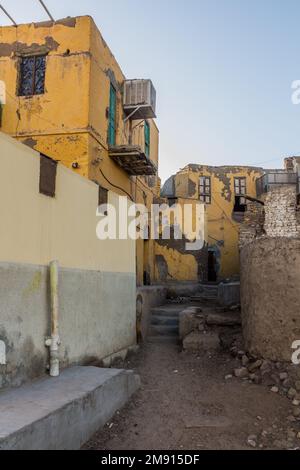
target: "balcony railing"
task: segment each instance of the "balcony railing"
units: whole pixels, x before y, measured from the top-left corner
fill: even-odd
[[[122,145],[120,146],[111,146],[109,149],[109,156],[124,170],[130,175],[157,175],[157,169],[155,165],[144,153],[139,146],[131,145]]]
[[[279,172],[269,172],[264,175],[256,180],[256,186],[257,196],[259,197],[264,194],[268,192],[277,186],[288,185],[297,185],[297,193],[299,193],[300,178],[296,173],[281,171]]]

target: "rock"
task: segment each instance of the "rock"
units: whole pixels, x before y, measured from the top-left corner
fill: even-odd
[[[230,352],[233,357],[237,357],[238,353],[238,351],[236,347],[231,347],[230,350]],[[222,338],[221,340],[221,345],[222,343]]]
[[[233,378],[233,375],[231,374],[229,374],[225,376],[225,380],[229,380]]]
[[[272,392],[274,393],[278,393],[279,392],[279,388],[277,386],[273,386],[271,389]]]
[[[288,379],[288,374],[285,372],[283,372],[279,374],[280,381],[286,381],[284,380]]]
[[[296,437],[298,438],[296,439],[300,439],[300,432],[298,432]]]
[[[296,436],[296,432],[292,429],[288,429],[287,434],[288,439],[294,439]]]
[[[220,343],[222,348],[227,351],[230,350],[230,351],[235,358],[240,348],[239,344],[242,342],[242,332],[240,327],[231,327],[233,328],[229,328],[223,329],[220,333]]]
[[[219,339],[218,334],[213,332],[208,334],[204,334],[200,332],[193,332],[184,338],[183,343],[183,349],[187,351],[194,352],[205,352],[213,350],[217,350],[219,347]]]
[[[254,381],[255,384],[258,385],[262,383],[262,379],[259,375],[255,374]]]
[[[297,396],[297,391],[293,388],[291,388],[289,389],[287,394],[288,398],[292,399],[295,398],[296,394]]]
[[[197,313],[195,308],[186,308],[188,309],[182,311],[179,315],[179,336],[181,340],[182,340],[193,331],[198,330],[204,325],[204,316],[205,315]]]
[[[293,416],[297,418],[300,417],[300,409],[299,407],[295,407],[293,410]]]
[[[263,361],[260,368],[261,370],[261,372],[267,371],[268,373],[271,369],[271,365],[270,361],[266,360],[263,360]]]
[[[210,326],[237,326],[241,325],[241,320],[240,315],[234,314],[236,313],[227,312],[225,313],[209,313],[206,319],[206,324]]]
[[[243,356],[247,354],[243,351],[241,350],[239,350],[237,354],[237,355],[241,360]]]
[[[240,378],[244,378],[248,377],[249,374],[247,369],[246,367],[242,367],[242,368],[235,369],[234,372],[234,376]]]
[[[292,403],[293,403],[293,405],[298,407],[300,405],[300,401],[295,399],[294,399]]]
[[[287,419],[287,421],[292,422],[296,422],[297,420],[295,416],[288,416]]]
[[[282,385],[286,388],[288,389],[292,387],[293,384],[291,379],[289,378],[285,380],[284,380]]]
[[[300,392],[300,381],[299,380],[295,382],[295,387],[298,392]]]
[[[247,444],[252,447],[256,447],[257,445],[257,436],[255,435],[250,435],[247,439]]]
[[[249,379],[253,381],[255,380],[256,376],[257,375],[253,373],[249,375]]]
[[[247,356],[245,355],[243,355],[242,358],[242,364],[244,367],[248,365],[249,364],[249,360]]]
[[[271,377],[272,380],[275,385],[279,385],[280,384],[280,380],[278,376],[276,374],[272,374]]]
[[[256,370],[261,367],[262,363],[262,360],[258,360],[248,365],[248,370],[250,373],[255,371]]]

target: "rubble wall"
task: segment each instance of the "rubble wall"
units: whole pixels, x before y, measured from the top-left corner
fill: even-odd
[[[243,331],[247,349],[252,354],[276,361],[291,361],[292,351],[291,347],[293,342],[300,339],[300,318],[299,309],[300,287],[300,239],[284,237],[264,237],[253,241],[242,247],[240,255],[241,263],[241,298]]]

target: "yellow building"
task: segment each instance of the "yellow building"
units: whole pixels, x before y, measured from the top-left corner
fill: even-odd
[[[91,17],[84,16],[49,22],[35,23],[9,27],[0,27],[0,79],[6,84],[6,103],[2,112],[1,130],[42,153],[50,156],[76,172],[98,183],[104,189],[99,192],[99,202],[105,202],[107,190],[111,190],[138,203],[144,203],[149,209],[154,197],[159,194],[160,184],[157,174],[158,160],[159,132],[153,119],[155,115],[155,90],[149,80],[126,81],[125,77]],[[139,240],[137,244],[137,284],[150,283],[154,278],[154,242]],[[146,107],[145,96],[150,99]]]
[[[169,198],[176,197],[193,199],[204,203],[206,207],[207,237],[207,264],[206,281],[218,281],[239,275],[239,253],[238,244],[240,223],[243,219],[243,215],[246,208],[244,196],[256,197],[256,180],[265,173],[262,168],[243,166],[213,166],[190,164],[169,179],[165,184],[162,190],[162,195]],[[194,279],[197,273],[196,260],[190,259],[191,265],[185,274]]]

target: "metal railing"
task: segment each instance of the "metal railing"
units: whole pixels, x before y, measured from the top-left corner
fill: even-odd
[[[269,192],[274,187],[288,184],[291,185],[297,185],[297,189],[299,193],[300,181],[300,177],[298,177],[297,173],[285,172],[284,170],[279,172],[269,172],[264,175],[256,180],[256,189],[258,197],[265,193]]]

